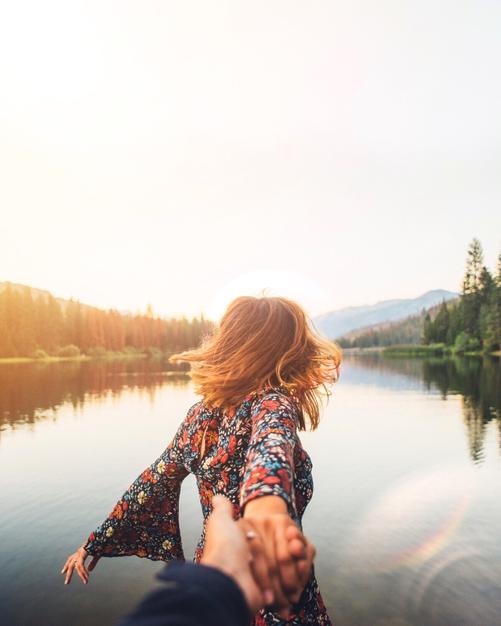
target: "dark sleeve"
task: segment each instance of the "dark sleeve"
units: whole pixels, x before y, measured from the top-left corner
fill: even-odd
[[[286,502],[289,514],[293,519],[297,520],[294,486],[294,451],[297,440],[297,425],[296,410],[291,400],[280,392],[266,395],[257,402],[251,413],[252,427],[248,450],[246,456],[243,480],[240,492],[240,504],[242,511],[247,502],[259,497],[269,495],[281,496]]]
[[[121,622],[118,626],[247,626],[250,621],[250,615],[242,592],[233,580],[215,568],[196,564],[174,562],[161,571],[158,576],[162,582],[161,587],[149,594],[134,611]]]
[[[178,519],[179,499],[182,480],[190,473],[186,450],[189,446],[191,427],[196,416],[198,404],[193,406],[179,428],[174,438],[158,459],[141,473],[117,503],[108,517],[89,537],[84,547],[89,554],[104,557],[136,555],[156,560],[184,559]]]

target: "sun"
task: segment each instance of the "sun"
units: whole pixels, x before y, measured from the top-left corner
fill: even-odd
[[[289,298],[295,301],[303,307],[308,315],[316,315],[332,307],[332,302],[326,289],[321,286],[311,277],[298,272],[274,269],[262,269],[244,273],[231,280],[217,292],[205,311],[209,319],[216,321],[220,319],[230,302],[240,296],[246,295],[258,297],[263,296],[280,296]]]

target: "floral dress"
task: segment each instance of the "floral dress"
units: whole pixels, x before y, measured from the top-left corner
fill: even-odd
[[[297,434],[298,407],[293,399],[280,389],[269,389],[246,397],[238,407],[225,411],[208,408],[202,401],[192,406],[172,441],[160,457],[138,477],[118,502],[109,516],[89,537],[84,549],[93,556],[123,556],[134,555],[156,560],[184,559],[178,522],[179,497],[182,480],[191,472],[196,477],[204,519],[202,535],[196,550],[195,561],[200,559],[205,541],[205,521],[210,513],[213,494],[223,494],[233,503],[235,519],[249,500],[266,495],[277,495],[285,500],[290,515],[299,524],[313,491],[310,458],[303,448]],[[295,626],[304,625],[327,626],[331,625],[313,573],[289,620],[283,620],[265,608],[256,614],[253,624],[257,626]]]

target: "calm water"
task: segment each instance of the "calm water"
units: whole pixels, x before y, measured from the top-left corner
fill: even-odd
[[[305,530],[318,547],[317,572],[324,597],[337,626],[501,626],[501,366],[494,360],[392,360],[373,356],[348,358],[318,431],[301,436],[314,462],[315,494],[304,519]],[[105,517],[125,488],[163,450],[195,397],[188,378],[179,373],[165,372],[160,363],[134,362],[0,365],[0,620],[3,625],[78,626],[111,624],[149,589],[160,564],[137,558],[102,559],[86,588],[77,580],[65,588],[59,572],[65,559]],[[182,485],[181,524],[186,554],[192,554],[202,520],[192,478]]]

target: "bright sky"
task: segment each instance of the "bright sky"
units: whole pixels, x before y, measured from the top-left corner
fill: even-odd
[[[497,0],[461,0],[229,1],[31,1],[2,2],[0,13],[0,280],[24,283],[91,304],[135,311],[150,303],[160,314],[216,314],[231,295],[261,289],[296,297],[311,313],[398,297],[413,297],[433,288],[459,289],[469,241],[475,236],[482,240],[487,264],[494,269],[501,242],[501,3]]]

